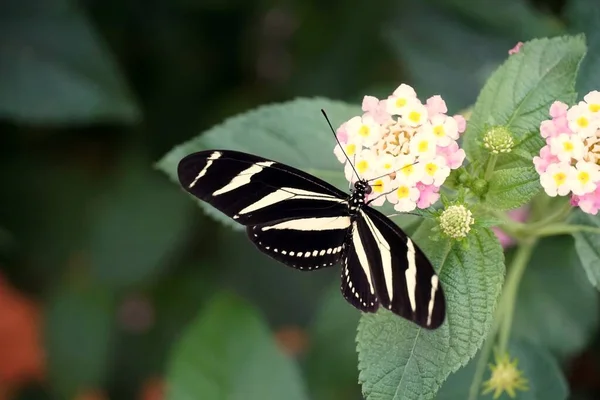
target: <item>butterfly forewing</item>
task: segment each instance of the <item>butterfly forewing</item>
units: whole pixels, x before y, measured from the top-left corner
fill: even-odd
[[[414,243],[399,227],[378,211],[369,207],[365,207],[361,210],[357,225],[367,256],[372,277],[380,304],[385,308],[428,329],[434,329],[443,323],[445,316],[445,302],[443,292],[437,276],[431,264],[424,254]]]
[[[187,191],[210,204],[243,225],[255,225],[285,218],[304,217],[312,214],[319,209],[331,209],[339,215],[346,212],[346,194],[329,184],[295,168],[253,155],[234,151],[218,150],[211,150],[192,154],[180,161],[178,168],[179,181]]]

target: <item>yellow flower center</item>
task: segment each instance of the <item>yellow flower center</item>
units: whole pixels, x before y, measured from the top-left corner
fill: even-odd
[[[409,176],[413,174],[414,170],[414,166],[411,164],[409,164],[401,169],[405,176]]]
[[[369,166],[369,165],[368,161],[364,160],[362,160],[358,162],[357,161],[356,168],[360,174],[366,172]]]
[[[354,144],[348,144],[346,147],[346,154],[349,156],[351,156],[355,154],[356,150],[356,145]]]
[[[424,141],[419,142],[418,147],[418,151],[421,152],[425,152],[427,151],[429,147],[429,142],[426,140],[422,140]]]
[[[577,125],[583,128],[586,128],[589,124],[589,122],[587,118],[583,116],[582,116],[578,118],[576,122],[577,122]]]
[[[570,152],[573,151],[574,147],[573,143],[569,141],[567,141],[563,143],[563,148],[566,152]]]
[[[398,98],[395,103],[396,105],[396,107],[400,108],[404,107],[407,103],[407,102],[406,98]]]
[[[411,121],[416,123],[420,121],[421,119],[421,113],[420,113],[417,111],[411,111],[408,115],[408,119]]]
[[[436,172],[438,168],[438,166],[434,163],[428,163],[425,168],[426,173],[431,176],[433,176]]]
[[[445,131],[443,125],[438,125],[433,128],[433,132],[436,137],[444,137],[445,135]]]
[[[407,198],[409,195],[409,188],[406,186],[400,186],[397,190],[397,195],[399,199]]]
[[[594,113],[600,111],[600,104],[590,104],[588,105],[589,111],[590,111]]]
[[[378,193],[382,193],[384,188],[383,184],[384,185],[382,180],[381,179],[377,179],[372,186],[374,192]]]
[[[387,170],[388,170],[392,168],[392,164],[390,163],[384,163],[383,168]]]
[[[361,136],[365,137],[369,136],[370,132],[370,130],[368,126],[364,125],[362,125],[359,130],[358,132]]]
[[[553,178],[557,186],[560,186],[564,184],[566,180],[567,176],[564,172],[559,172],[555,174],[554,174]]]
[[[581,184],[585,185],[586,184],[590,181],[590,177],[589,173],[585,171],[580,171],[582,172],[579,172],[577,177]]]

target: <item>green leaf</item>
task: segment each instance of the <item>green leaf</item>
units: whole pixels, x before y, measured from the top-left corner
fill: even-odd
[[[56,124],[123,121],[128,123],[137,122],[140,113],[110,53],[85,16],[72,2],[61,0],[8,0],[10,6],[6,5],[0,13],[0,36],[2,40],[0,47],[0,116],[32,124]]]
[[[464,136],[464,147],[470,160],[484,159],[487,155],[482,144],[486,126],[502,125],[510,129],[515,139],[516,146],[526,139],[530,133],[539,131],[540,120],[548,119],[549,106],[556,100],[571,103],[575,100],[575,82],[579,65],[586,51],[584,37],[580,35],[558,37],[550,39],[536,39],[524,44],[520,52],[509,57],[507,61],[495,71],[482,90],[475,105]],[[532,156],[540,149],[530,149]],[[524,167],[527,161],[523,160]]]
[[[167,375],[167,398],[171,400],[206,399],[251,400],[280,399],[301,400],[308,399],[297,366],[278,349],[266,325],[252,308],[237,298],[227,295],[219,295],[210,302],[207,307],[187,329],[180,341],[175,346]]]
[[[598,303],[597,292],[588,282],[577,256],[572,238],[568,236],[555,236],[542,239],[535,248],[530,262],[520,283],[512,328],[513,337],[527,339],[546,348],[562,360],[584,349],[595,332],[598,321]]]
[[[52,383],[60,398],[72,398],[79,390],[100,387],[104,386],[110,360],[112,356],[110,352],[114,317],[114,299],[111,293],[103,288],[87,287],[64,287],[50,298],[44,312],[45,325],[44,323],[45,346],[48,358],[48,369]]]
[[[413,238],[422,248],[438,271],[445,293],[447,304],[447,315],[445,323],[435,331],[427,331],[385,310],[372,314],[366,314],[361,318],[357,336],[359,356],[360,379],[367,400],[376,399],[431,399],[449,374],[467,363],[481,345],[488,332],[493,318],[492,314],[503,282],[505,268],[502,249],[493,233],[489,229],[481,228],[472,230],[466,240],[467,248],[459,243],[445,240],[434,243],[424,240],[430,233],[432,222],[423,223]]]
[[[587,232],[577,232],[573,234],[575,241],[575,246],[577,253],[589,280],[597,289],[600,289],[600,248],[597,243],[600,243],[600,235]],[[593,216],[577,209],[573,213],[569,221],[574,224],[585,225],[600,228],[600,216]]]
[[[569,394],[566,380],[556,360],[542,347],[535,343],[522,340],[511,340],[508,351],[512,359],[517,357],[518,363],[518,369],[522,371],[528,382],[528,391],[516,391],[516,395],[512,400],[565,400]],[[450,375],[436,396],[436,400],[444,400],[467,399],[475,370],[480,353],[479,352],[467,366]],[[478,399],[493,399],[493,392],[485,395],[479,394]],[[484,376],[484,381],[490,379],[491,375],[489,367]],[[505,393],[497,399],[504,400],[512,399]],[[489,358],[489,363],[494,363],[493,355]]]
[[[566,14],[573,32],[583,32],[586,37],[588,51],[581,65],[577,80],[576,87],[580,97],[593,90],[598,90],[600,87],[600,77],[597,72],[600,67],[600,32],[597,27],[600,23],[600,4],[594,0],[571,0],[566,3]]]
[[[333,154],[335,141],[326,122],[319,109],[325,109],[334,127],[339,125],[353,116],[361,114],[360,108],[340,102],[319,98],[299,99],[284,103],[264,106],[229,119],[191,140],[173,149],[158,162],[157,167],[168,175],[177,183],[177,165],[182,158],[191,153],[208,149],[226,149],[237,150],[255,154],[294,166],[319,177],[343,189],[347,189],[348,183],[344,178],[342,165]],[[210,215],[230,226],[239,228],[240,226],[204,202],[198,201]]]
[[[147,160],[141,159],[134,154],[122,166],[119,171],[122,175],[117,177],[114,186],[98,197],[91,207],[91,215],[92,219],[87,248],[90,259],[90,266],[95,278],[116,289],[120,289],[147,282],[158,275],[166,266],[166,262],[173,253],[186,239],[191,226],[190,215],[194,207],[178,190],[159,174],[149,169]]]
[[[532,165],[527,167],[521,167],[506,169],[496,170],[490,179],[489,188],[485,201],[489,207],[501,210],[514,209],[528,202],[540,191],[541,187],[539,180],[539,176]]]
[[[346,302],[341,294],[338,279],[327,292],[321,301],[322,305],[311,324],[310,331],[310,347],[306,361],[307,378],[312,392],[317,394],[317,398],[326,399],[345,399],[357,397],[356,394],[360,394],[360,389],[357,384],[357,368],[358,358],[356,352],[355,332],[360,318],[360,313]],[[354,397],[349,393],[355,393]]]

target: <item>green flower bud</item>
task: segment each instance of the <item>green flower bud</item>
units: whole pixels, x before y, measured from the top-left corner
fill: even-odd
[[[439,218],[439,223],[441,232],[454,239],[460,239],[465,238],[473,225],[474,221],[471,211],[467,209],[464,205],[452,205],[442,212]]]
[[[472,182],[471,187],[472,190],[476,195],[481,196],[485,195],[487,193],[489,185],[488,181],[484,179],[477,179]]]
[[[514,145],[514,141],[512,137],[511,132],[506,127],[502,126],[497,126],[490,129],[484,136],[483,141],[484,147],[494,154],[507,153],[511,151]]]

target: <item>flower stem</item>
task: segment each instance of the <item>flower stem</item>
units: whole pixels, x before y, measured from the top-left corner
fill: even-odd
[[[530,259],[534,248],[537,242],[537,238],[525,241],[521,241],[517,249],[516,253],[509,270],[499,307],[502,311],[502,321],[499,334],[499,351],[502,353],[506,352],[511,330],[515,304],[519,286],[521,279]]]
[[[561,223],[553,224],[540,228],[535,232],[537,236],[543,237],[548,236],[552,236],[566,234],[571,234],[577,232],[587,232],[591,233],[600,234],[600,228],[582,225],[572,225]]]
[[[489,181],[494,171],[498,156],[497,154],[492,153],[489,158],[488,161],[484,175],[484,180]]]
[[[570,202],[565,202],[559,207],[551,214],[544,218],[538,221],[528,224],[527,229],[530,232],[537,232],[538,229],[546,226],[552,223],[562,221],[566,218],[572,209]]]

